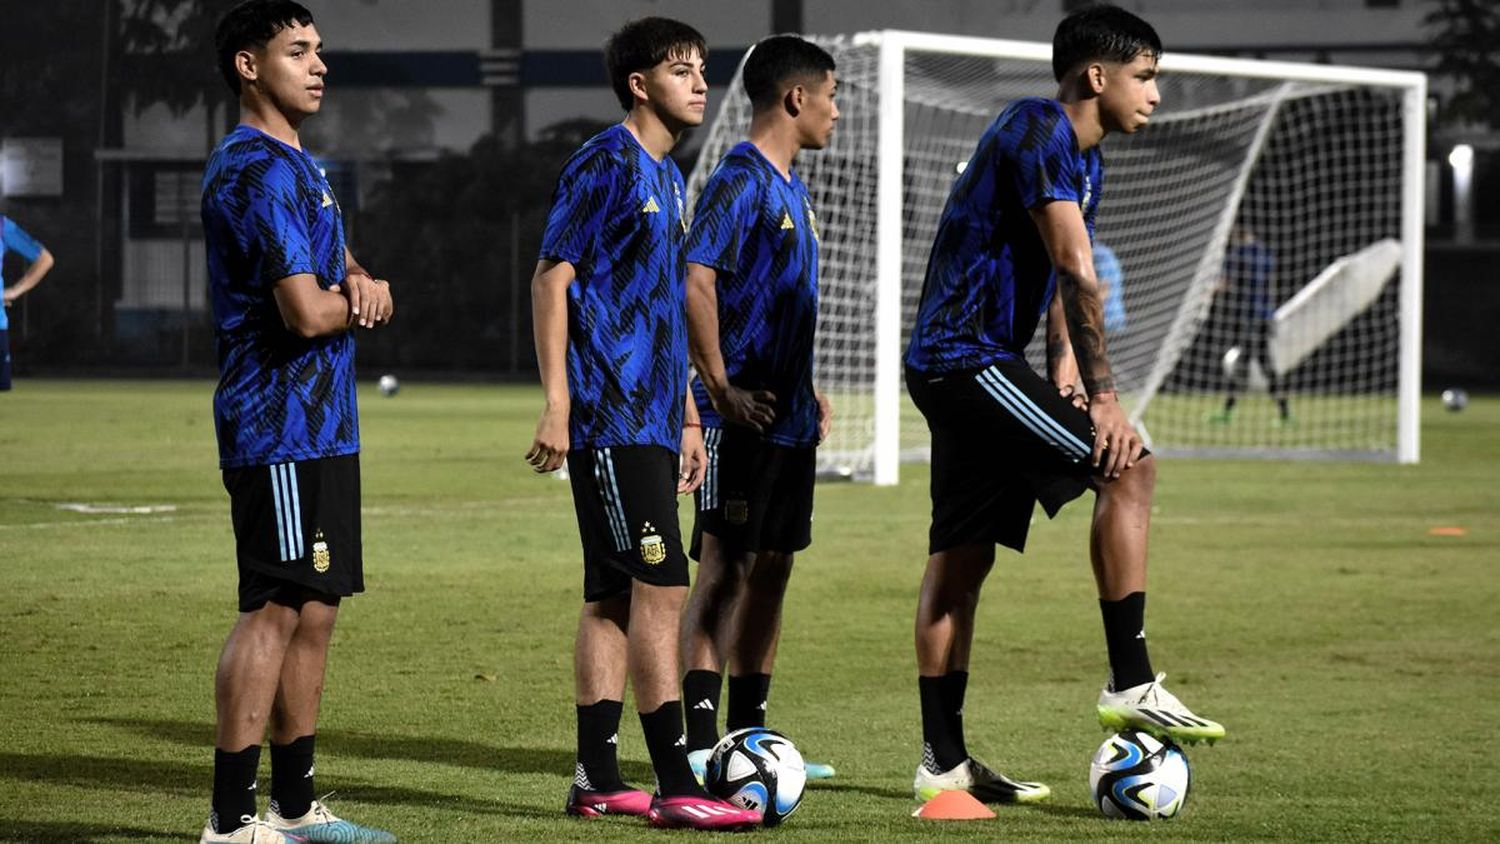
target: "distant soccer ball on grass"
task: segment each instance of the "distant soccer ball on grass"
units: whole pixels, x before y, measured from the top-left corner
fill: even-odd
[[[777,826],[796,810],[803,797],[806,780],[804,760],[790,740],[776,731],[759,727],[751,727],[729,733],[712,749],[706,768],[705,787],[711,794],[743,808],[761,812],[765,826]]]
[[[378,381],[378,388],[381,394],[387,397],[393,396],[400,390],[400,385],[396,376],[388,373],[381,376]]]
[[[1444,390],[1441,396],[1444,407],[1451,412],[1458,412],[1464,410],[1468,403],[1468,397],[1466,391],[1460,388],[1450,388]]]
[[[1142,732],[1127,730],[1110,736],[1094,754],[1090,768],[1090,788],[1095,803],[1107,817],[1119,819],[1148,820],[1169,818],[1178,814],[1184,806],[1191,785],[1191,773],[1186,756],[1179,747]]]

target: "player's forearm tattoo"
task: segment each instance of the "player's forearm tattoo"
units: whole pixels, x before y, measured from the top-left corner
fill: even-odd
[[[1097,285],[1085,285],[1080,278],[1066,271],[1058,270],[1059,293],[1062,297],[1068,330],[1081,376],[1087,392],[1091,395],[1115,391],[1115,380],[1106,356],[1103,329],[1103,309]]]

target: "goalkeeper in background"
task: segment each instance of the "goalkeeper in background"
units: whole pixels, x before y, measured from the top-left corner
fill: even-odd
[[[1258,361],[1268,383],[1268,389],[1278,408],[1277,426],[1291,425],[1293,421],[1284,389],[1277,379],[1269,353],[1269,341],[1275,309],[1271,289],[1275,265],[1274,253],[1242,219],[1232,228],[1218,292],[1227,294],[1231,325],[1231,346],[1224,356],[1224,369],[1227,382],[1227,395],[1222,409],[1207,416],[1211,424],[1227,425],[1233,421],[1238,391],[1248,386],[1250,361]]]
[[[828,143],[837,120],[835,62],[823,48],[795,36],[773,36],[758,43],[745,61],[742,82],[754,109],[748,139],[729,149],[712,174],[698,202],[687,245],[689,350],[698,375],[693,385],[709,457],[704,483],[698,490],[691,555],[700,564],[683,618],[681,636],[689,760],[700,779],[717,736],[717,713],[725,661],[730,669],[727,730],[763,725],[781,624],[782,605],[795,553],[810,546],[817,445],[826,434],[830,415],[827,399],[813,390],[814,340],[818,309],[818,229],[808,191],[791,166],[801,149],[823,149]],[[808,762],[809,779],[833,776],[830,766]]]
[[[1112,729],[1135,728],[1180,741],[1215,740],[1225,733],[1221,725],[1195,715],[1164,688],[1148,657],[1144,628],[1147,541],[1156,465],[1120,405],[1105,346],[1105,316],[1090,247],[1104,174],[1098,144],[1109,132],[1133,133],[1144,126],[1160,100],[1155,78],[1162,44],[1150,24],[1115,6],[1095,6],[1066,17],[1054,35],[1052,62],[1059,85],[1057,99],[1027,98],[1013,101],[989,127],[951,191],[939,224],[905,361],[907,387],[932,433],[930,553],[920,593],[915,628],[924,746],[913,789],[924,800],[943,790],[965,789],[986,802],[1036,802],[1050,795],[1046,785],[1009,779],[968,755],[962,721],[978,598],[999,544],[1022,551],[1036,501],[1051,515],[1089,488],[1097,494],[1088,544],[1105,631],[1111,679],[1098,697],[1098,720]],[[1046,311],[1049,381],[1030,369],[1023,353]],[[1080,374],[1087,394],[1076,396],[1073,385]]]

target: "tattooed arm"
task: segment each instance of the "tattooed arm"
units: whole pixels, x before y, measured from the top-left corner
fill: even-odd
[[[1073,202],[1055,201],[1033,208],[1030,212],[1047,249],[1057,276],[1057,300],[1064,314],[1067,332],[1089,400],[1089,410],[1096,432],[1092,461],[1106,477],[1117,477],[1139,458],[1143,443],[1118,402],[1114,377],[1105,350],[1101,291],[1094,272],[1090,242],[1081,211]],[[1049,345],[1053,336],[1049,320]]]
[[[1078,407],[1086,409],[1087,404],[1085,394],[1077,389],[1079,382],[1079,371],[1070,340],[1060,293],[1055,293],[1048,308],[1046,331],[1047,341],[1046,345],[1049,379],[1059,390],[1060,395],[1071,400]]]

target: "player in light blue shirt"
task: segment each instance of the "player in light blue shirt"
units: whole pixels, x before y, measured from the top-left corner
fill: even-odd
[[[7,287],[3,275],[3,266],[0,266],[0,293],[3,297],[3,306],[0,310],[0,391],[10,391],[12,384],[12,363],[9,348],[9,325],[8,310],[17,299],[36,286],[54,265],[53,255],[18,224],[8,217],[0,214],[0,265],[6,254],[14,252],[28,263],[27,269],[15,285]]]

